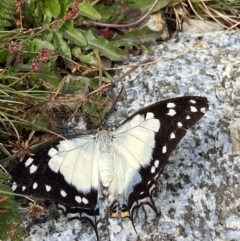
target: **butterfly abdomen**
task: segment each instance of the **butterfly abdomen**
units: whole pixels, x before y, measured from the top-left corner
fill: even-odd
[[[112,179],[113,169],[113,154],[112,150],[111,137],[109,136],[109,132],[105,130],[102,130],[98,135],[98,147],[99,151],[98,162],[99,169],[98,167],[99,173],[99,177],[101,182],[104,187],[109,187],[110,183]]]

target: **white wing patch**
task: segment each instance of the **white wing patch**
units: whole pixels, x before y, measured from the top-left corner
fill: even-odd
[[[55,156],[58,152],[55,148],[51,148],[48,152],[48,155],[51,157]]]
[[[33,185],[33,189],[36,189],[38,187],[38,183],[34,182]]]
[[[172,132],[170,135],[170,139],[175,139],[176,137],[175,133]]]
[[[55,171],[53,172],[58,173],[59,170],[63,160],[65,158],[66,154],[67,153],[59,153],[55,155],[49,160],[48,165],[52,171]]]
[[[167,108],[172,108],[176,107],[176,104],[171,102],[170,102],[168,103],[167,104]]]
[[[124,160],[129,160],[127,164],[133,168],[138,170],[142,166],[146,166],[149,162],[152,154],[152,150],[155,145],[155,133],[159,130],[160,126],[160,120],[154,119],[152,113],[146,116],[148,117],[144,121],[144,117],[140,115],[135,116],[132,120],[127,123],[119,130],[115,133],[116,137],[117,137],[115,141],[117,142],[116,149],[120,156],[121,155]],[[122,132],[122,129],[126,129],[125,128],[129,131],[126,132]],[[132,150],[138,150],[137,152]]]
[[[167,148],[168,147],[164,146],[162,148],[162,152],[164,155],[167,151]]]
[[[98,170],[97,171],[98,165],[94,162],[96,162],[93,157],[93,152],[95,145],[93,135],[88,135],[90,136],[76,138],[74,139],[61,141],[59,145],[57,146],[58,150],[51,148],[48,154],[51,158],[48,163],[51,170],[57,173],[58,172],[62,173],[67,183],[73,185],[78,191],[85,192],[89,192],[92,187],[97,189],[98,185]],[[81,170],[81,173],[78,171]],[[91,174],[94,173],[94,175]]]
[[[31,174],[35,173],[38,168],[39,167],[35,165],[31,165],[30,169],[29,170],[30,174]]]
[[[192,106],[190,106],[190,111],[193,112],[197,112],[198,111],[196,107]]]
[[[168,111],[167,115],[172,116],[176,115],[176,111],[173,109],[169,109],[169,113]]]
[[[154,118],[153,113],[148,113],[145,119],[141,114],[136,115],[133,119],[126,123],[117,130],[114,135],[116,137],[113,141],[115,150],[122,159],[122,160],[126,162],[125,165],[131,166],[133,168],[137,170],[141,167],[144,167],[148,165],[151,159],[153,150],[155,146],[155,134],[159,131],[160,127],[160,120]]]
[[[17,188],[17,183],[15,182],[13,182],[12,187],[12,191],[14,192]]]
[[[184,125],[180,122],[177,123],[178,128],[184,127],[182,126]]]
[[[67,193],[63,190],[61,190],[60,193],[62,196],[62,197],[66,197],[67,195]]]
[[[45,185],[45,188],[48,193],[51,189],[51,186],[49,185]]]
[[[27,167],[32,164],[32,162],[35,160],[31,157],[30,157],[26,160],[25,165],[25,167]]]
[[[160,120],[154,118],[153,113],[148,113],[145,117],[139,114],[135,116],[129,121],[123,125],[118,128],[115,132],[113,136],[114,162],[117,166],[117,170],[114,175],[113,181],[109,188],[109,197],[110,201],[118,194],[120,194],[124,191],[126,198],[130,192],[131,193],[134,186],[142,181],[141,175],[137,172],[140,168],[148,166],[150,162],[152,157],[152,153],[155,146],[155,138],[156,132],[158,132],[160,128]]]
[[[194,104],[196,104],[196,102],[197,101],[193,100],[188,101]]]
[[[154,163],[154,166],[157,168],[158,167],[160,162],[158,161],[160,160],[156,160]]]

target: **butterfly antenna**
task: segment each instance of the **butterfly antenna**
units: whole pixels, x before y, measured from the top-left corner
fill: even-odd
[[[105,117],[105,119],[107,119],[109,115],[113,110],[116,104],[119,99],[119,98],[121,95],[123,91],[124,87],[125,86],[122,86],[120,91],[117,97],[114,101],[114,102],[111,107],[111,108],[107,113]]]

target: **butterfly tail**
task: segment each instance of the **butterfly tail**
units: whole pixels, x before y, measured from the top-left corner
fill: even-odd
[[[100,240],[99,238],[97,226],[99,222],[101,222],[98,208],[92,209],[91,209],[71,208],[62,204],[58,203],[56,203],[58,209],[62,211],[63,211],[64,214],[67,215],[69,221],[76,219],[84,221],[87,221],[93,228],[95,232],[97,240],[99,241]]]

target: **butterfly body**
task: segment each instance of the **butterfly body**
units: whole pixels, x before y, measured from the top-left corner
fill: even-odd
[[[112,140],[111,133],[110,133],[106,130],[102,130],[97,136],[97,144],[96,149],[97,149],[99,153],[97,162],[98,164],[99,180],[102,184],[105,187],[109,187],[110,183],[113,178],[114,174],[114,155],[112,145]]]
[[[96,232],[96,225],[99,218],[99,200],[103,187],[108,190],[108,200],[110,208],[110,217],[116,217],[119,203],[120,203],[120,217],[128,217],[133,220],[133,211],[143,204],[147,204],[157,211],[152,196],[157,184],[158,177],[162,173],[170,155],[190,127],[194,125],[204,114],[208,107],[207,99],[203,97],[190,96],[170,99],[145,107],[128,118],[113,131],[102,128],[93,135],[86,135],[50,144],[41,149],[33,156],[18,164],[11,173],[13,180],[12,187],[13,191],[27,195],[50,199],[64,206],[67,213],[77,213],[80,219],[87,218],[93,225]],[[121,201],[117,200],[121,195]]]

